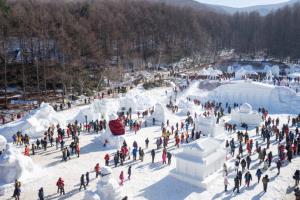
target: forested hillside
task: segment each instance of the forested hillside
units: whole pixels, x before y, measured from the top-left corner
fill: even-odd
[[[20,1],[12,1],[0,0],[0,45],[1,85],[15,83],[29,89],[34,88],[41,90],[57,87],[67,87],[83,88],[91,83],[87,80],[94,79],[98,81],[105,74],[114,78],[120,78],[119,74],[111,72],[112,67],[119,69],[126,67],[146,67],[148,63],[154,64],[175,62],[181,58],[196,55],[214,55],[222,49],[234,49],[239,53],[251,54],[261,51],[278,58],[290,57],[298,60],[300,49],[300,5],[283,8],[266,16],[261,16],[257,13],[240,13],[233,15],[228,15],[214,12],[210,10],[173,6],[163,3],[139,0],[105,0],[83,1],[44,1],[40,0]]]

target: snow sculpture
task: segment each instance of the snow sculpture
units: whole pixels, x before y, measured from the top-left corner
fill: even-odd
[[[24,174],[28,173],[33,172],[34,168],[33,160],[29,157],[24,155],[16,149],[12,148],[11,146],[7,145],[6,149],[2,155],[0,157],[0,182],[6,184],[14,182],[16,179],[20,179]]]
[[[176,155],[176,168],[171,171],[171,175],[180,180],[188,183],[198,187],[206,187],[206,183],[205,183],[204,179],[221,168],[225,160],[226,154],[226,150],[222,146],[223,141],[214,138],[208,137],[209,138],[200,139],[183,146],[183,151],[177,154]]]
[[[244,103],[240,108],[234,109],[231,114],[231,120],[240,124],[242,123],[246,123],[248,125],[254,125],[256,126],[260,124],[262,120],[261,116],[257,111],[253,111],[251,105],[247,103]]]
[[[27,133],[31,138],[40,137],[42,136],[43,131],[47,130],[50,125],[55,125],[60,122],[60,125],[64,126],[66,120],[54,110],[52,106],[51,106],[47,103],[42,103],[40,107],[38,109],[31,111],[28,115],[21,119],[4,125],[4,126],[0,127],[0,135],[2,135],[9,141],[11,141],[12,135],[19,131],[23,131]]]
[[[234,67],[232,66],[228,66],[227,71],[227,73],[233,73],[234,71]]]
[[[181,113],[181,114],[186,115],[189,111],[191,115],[192,114],[193,114],[195,110],[195,106],[193,102],[186,100],[181,100],[178,105],[179,109],[180,107]]]
[[[102,176],[97,184],[97,193],[100,197],[100,199],[109,200],[118,200],[122,199],[122,192],[118,182],[114,179],[112,173],[112,169],[109,167],[105,166],[101,168],[101,172]]]
[[[119,135],[124,135],[125,133],[125,128],[122,121],[117,115],[113,114],[110,115],[109,128],[112,134],[116,136]]]
[[[4,136],[0,135],[0,151],[1,151],[5,150],[7,142],[6,138]]]
[[[278,65],[273,65],[275,66],[272,66],[271,70],[273,75],[276,77],[278,77],[280,73],[280,69]]]
[[[137,111],[137,103],[135,99],[131,97],[125,96],[127,97],[120,98],[120,110],[127,112],[130,108],[133,113]]]
[[[84,196],[82,200],[101,200],[99,195],[95,193],[90,191],[86,191]]]
[[[117,101],[113,99],[102,99],[100,100],[94,100],[94,101],[91,106],[91,112],[99,114],[102,117],[100,118],[104,117],[107,121],[108,120],[108,116],[113,113],[116,113],[118,111],[119,105],[119,101]]]
[[[205,135],[215,137],[217,135],[216,126],[216,119],[214,115],[210,116],[204,117],[206,116],[200,116],[195,119],[195,131],[199,132],[200,131]]]
[[[238,103],[240,104],[246,102],[250,103],[253,108],[265,107],[270,113],[282,113],[299,114],[300,106],[300,96],[296,94],[297,93],[290,88],[286,87],[275,86],[268,84],[261,83],[252,81],[253,82],[243,81],[231,81],[230,84],[223,84],[212,91],[208,95],[208,100],[214,100],[218,102],[222,102],[224,104],[228,103],[231,104]],[[234,95],[235,99],[232,98]]]
[[[100,139],[103,144],[107,145],[112,147],[119,148],[121,147],[125,139],[124,136],[125,132],[125,128],[123,124],[116,114],[111,114],[109,118],[110,119],[109,123],[109,127],[100,134]]]
[[[158,103],[157,103],[154,108],[154,110],[153,114],[148,117],[147,120],[148,124],[152,124],[153,117],[154,119],[155,117],[155,121],[156,125],[161,125],[161,123],[166,121],[165,112],[166,112],[165,109],[162,104]]]
[[[235,72],[235,78],[241,79],[245,76],[250,75],[256,75],[258,74],[254,71],[249,69],[250,70],[244,69],[242,66],[242,68]]]

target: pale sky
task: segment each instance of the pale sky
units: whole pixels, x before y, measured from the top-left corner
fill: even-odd
[[[264,5],[280,3],[289,1],[287,0],[195,0],[203,3],[210,4],[221,5],[226,6],[239,8],[244,7],[246,7],[258,5]]]

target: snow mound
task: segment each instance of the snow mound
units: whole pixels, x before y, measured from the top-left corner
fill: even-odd
[[[0,136],[0,151],[4,150],[6,147],[7,141],[5,137],[1,135]]]
[[[97,193],[100,197],[100,199],[111,200],[118,200],[122,199],[122,192],[120,187],[118,183],[113,177],[111,168],[105,166],[101,168],[101,173],[105,176],[101,177],[101,178],[97,184]]]
[[[16,149],[8,145],[7,144],[7,148],[4,152],[0,157],[0,183],[6,184],[11,183],[18,179],[25,177],[28,173],[32,173],[34,170],[34,165],[32,159],[29,157],[24,155]]]
[[[86,191],[84,196],[82,200],[101,200],[99,195],[91,191]]]
[[[256,82],[242,81],[234,81],[229,84],[225,84],[220,86],[214,90],[208,95],[208,99],[214,100],[220,102],[226,103],[227,102],[231,104],[236,103],[241,104],[247,102],[255,108],[263,107],[267,109],[270,113],[284,113],[299,114],[300,106],[300,96],[295,93],[296,92],[289,88],[281,86],[275,86]]]
[[[166,113],[165,109],[162,104],[158,103],[154,106],[154,111],[152,115],[151,115],[146,119],[148,123],[148,124],[152,124],[152,121],[154,117],[155,119],[155,123],[160,125],[163,121],[164,124],[166,120]]]
[[[38,109],[34,110],[25,117],[21,119],[5,125],[0,128],[0,135],[3,135],[8,141],[12,141],[12,137],[16,132],[20,131],[24,132],[32,138],[43,136],[40,134],[47,129],[50,125],[55,125],[59,123],[62,125],[66,124],[65,123],[65,119],[60,116],[48,103],[42,103],[40,107]]]

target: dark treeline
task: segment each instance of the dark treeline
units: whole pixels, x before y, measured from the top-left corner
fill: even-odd
[[[262,51],[269,55],[279,58],[299,58],[300,46],[300,5],[283,8],[264,17],[256,13],[240,13],[232,16],[203,10],[197,10],[140,0],[112,0],[68,1],[53,0],[49,1],[36,0],[16,1],[0,0],[0,54],[1,74],[1,86],[14,83],[23,86],[24,92],[32,90],[37,91],[56,88],[63,88],[66,92],[70,87],[81,93],[87,88],[98,87],[104,75],[111,79],[117,79],[121,77],[123,67],[135,66],[144,67],[149,63],[153,64],[174,62],[184,57],[199,55],[215,55],[222,49],[234,49],[239,53],[253,54]]]

